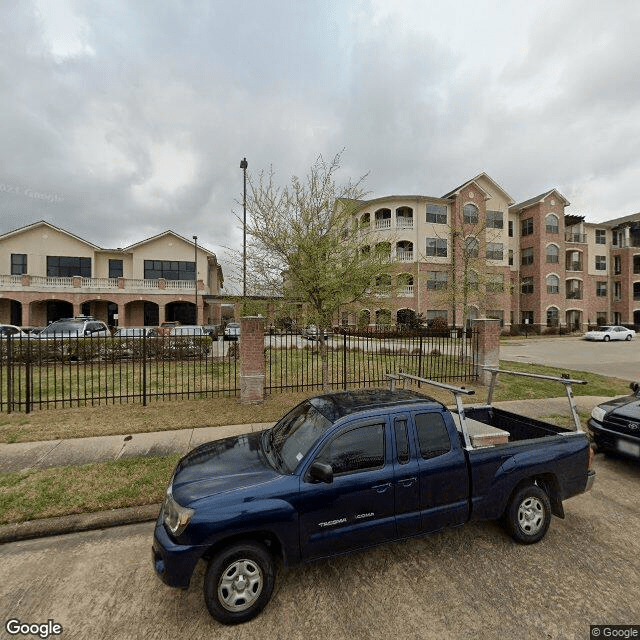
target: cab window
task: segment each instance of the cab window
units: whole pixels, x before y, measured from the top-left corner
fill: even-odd
[[[382,468],[385,460],[384,424],[375,424],[355,428],[339,435],[325,445],[318,456],[317,461],[332,465],[334,475],[341,475]]]

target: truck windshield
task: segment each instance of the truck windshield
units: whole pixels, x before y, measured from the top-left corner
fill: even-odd
[[[302,459],[318,439],[332,424],[325,416],[319,413],[310,403],[306,402],[296,407],[279,421],[273,428],[270,434],[269,440],[282,464],[283,470],[287,473],[292,473]]]

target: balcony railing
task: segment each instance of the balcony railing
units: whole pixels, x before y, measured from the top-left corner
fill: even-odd
[[[379,230],[382,229],[390,229],[391,227],[391,220],[390,218],[388,219],[379,219],[375,220],[375,229]]]
[[[396,224],[397,228],[402,229],[413,229],[413,218],[404,217],[399,215],[396,219]]]
[[[567,291],[566,294],[566,298],[569,299],[582,299],[582,291],[580,290],[576,290],[572,291]]]
[[[87,278],[78,276],[66,277],[0,275],[0,289],[21,290],[25,291],[43,289],[59,290],[76,289],[82,289],[118,291],[123,293],[135,290],[153,290],[160,294],[163,290],[193,292],[195,288],[194,280],[139,279],[111,278]],[[202,281],[198,281],[199,291],[205,291]]]
[[[396,256],[399,261],[404,262],[412,262],[414,254],[412,250],[397,250],[396,252]]]
[[[404,285],[398,289],[398,294],[397,292],[398,297],[413,297],[414,295],[414,285]]]
[[[565,233],[565,241],[572,243],[586,243],[586,234],[574,233]]]
[[[566,270],[569,271],[581,271],[583,270],[581,262],[574,261],[572,262],[568,262],[566,265]]]

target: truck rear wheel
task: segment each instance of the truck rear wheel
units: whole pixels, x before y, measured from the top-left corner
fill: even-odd
[[[537,485],[532,484],[517,491],[510,501],[505,514],[505,520],[508,531],[515,540],[524,544],[531,544],[539,541],[544,537],[550,525],[551,515],[550,501],[545,491]]]
[[[204,597],[209,612],[215,619],[224,624],[236,624],[246,622],[260,613],[271,597],[275,580],[275,568],[273,559],[265,547],[259,543],[247,542],[233,545],[225,549],[210,560],[204,580]]]

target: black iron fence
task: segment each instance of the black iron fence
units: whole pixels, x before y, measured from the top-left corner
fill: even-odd
[[[214,340],[208,337],[168,336],[117,339],[106,337],[61,338],[52,340],[0,338],[0,412],[29,412],[35,409],[76,407],[133,402],[145,404],[152,401],[240,395],[240,377],[239,342]],[[332,389],[386,385],[385,373],[399,371],[433,379],[466,381],[475,379],[476,339],[470,332],[466,334],[409,335],[386,333],[363,335],[331,334],[326,338],[327,368],[324,374],[319,341],[296,334],[265,335],[265,392],[321,389],[326,375]]]
[[[468,381],[476,379],[477,337],[470,332],[422,333],[422,335],[386,331],[378,333],[364,332],[358,335],[343,333],[335,333],[326,335],[327,355],[327,373],[330,386],[335,389],[345,389],[355,387],[386,385],[385,373],[399,371],[437,380],[451,380]],[[323,388],[323,369],[319,340],[315,338],[311,340],[295,334],[269,335],[265,339],[265,385],[267,391],[316,389]]]
[[[103,337],[59,338],[49,340],[4,338],[0,339],[0,412],[29,411],[36,409],[71,407],[134,402],[145,404],[152,400],[198,398],[222,395],[236,395],[239,391],[238,344],[234,342],[212,341],[210,337],[170,336],[164,337],[117,338]]]

